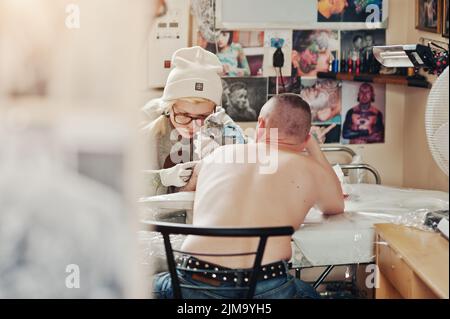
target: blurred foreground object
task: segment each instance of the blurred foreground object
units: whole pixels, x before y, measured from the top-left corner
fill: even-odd
[[[136,298],[144,296],[138,264],[136,234],[137,213],[135,203],[140,194],[138,179],[144,158],[138,131],[139,115],[138,108],[143,102],[140,90],[145,72],[143,60],[147,34],[156,7],[154,1],[136,0],[132,5],[121,0],[79,0],[74,3],[68,0],[0,0],[0,274],[0,298]],[[78,280],[74,278],[78,266]]]

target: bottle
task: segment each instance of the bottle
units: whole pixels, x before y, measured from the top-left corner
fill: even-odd
[[[356,50],[352,52],[352,70],[353,72],[351,73],[356,73],[357,69],[357,63],[358,57],[359,55],[357,51]]]
[[[361,63],[359,56],[355,62],[355,73],[356,75],[360,75],[360,71]]]
[[[334,73],[338,73],[339,71],[339,61],[340,60],[337,59],[333,60],[333,71]]]

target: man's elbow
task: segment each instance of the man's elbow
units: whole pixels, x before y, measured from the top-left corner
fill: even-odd
[[[332,205],[323,209],[322,210],[323,214],[326,215],[336,215],[344,213],[345,206],[344,203],[343,199],[339,201],[338,201]]]

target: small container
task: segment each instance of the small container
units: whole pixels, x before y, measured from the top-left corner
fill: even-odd
[[[332,68],[332,72],[334,73],[338,73],[339,71],[339,60],[335,59],[334,61],[333,59]]]

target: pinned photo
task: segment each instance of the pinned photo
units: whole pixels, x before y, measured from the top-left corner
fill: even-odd
[[[253,122],[257,121],[261,108],[267,102],[268,88],[268,79],[264,77],[253,78],[249,77],[243,78],[230,77],[222,79],[223,87],[222,105],[225,109],[227,114],[236,122]]]
[[[424,31],[436,33],[440,33],[442,25],[442,4],[441,0],[416,0],[416,28]]]
[[[345,118],[342,131],[342,144],[363,144],[384,143],[385,139],[385,116],[386,86],[381,84],[350,82],[343,82],[342,91],[342,97],[343,114],[345,114]]]
[[[383,17],[383,0],[317,0],[317,12],[318,16],[317,21],[320,22],[363,22],[372,23],[381,22]]]
[[[264,76],[270,77],[281,76],[289,76],[291,72],[291,65],[290,65],[292,49],[292,30],[265,30],[264,37],[264,51],[263,72]]]
[[[379,73],[382,68],[380,64],[375,58],[373,54],[373,47],[386,45],[386,30],[382,29],[378,29],[376,30],[365,30],[341,31],[341,58],[346,61],[350,60],[353,61],[353,66],[356,67],[357,60],[359,63],[360,73],[366,73],[375,74]],[[395,71],[394,67],[391,71]]]
[[[301,84],[300,79],[299,77],[269,77],[269,81],[268,92],[269,95],[273,95],[285,93],[291,93],[300,94],[300,88]]]
[[[342,82],[328,79],[301,79],[301,89],[300,96],[310,105],[312,116],[312,120],[313,124],[334,124],[341,125],[341,113],[342,109],[341,104],[341,83]]]
[[[314,30],[310,31],[304,30],[293,32],[292,68],[292,76],[301,76],[316,77],[318,72],[327,72],[330,70],[330,66],[335,57],[334,52],[339,50],[339,33],[335,30]]]
[[[259,76],[263,76],[263,66],[264,50],[263,46],[264,40],[264,32],[256,31],[233,31],[223,30],[218,33],[215,42],[208,42],[199,34],[197,44],[211,52],[215,53],[223,65],[223,75],[230,77]]]
[[[340,141],[341,129],[341,125],[335,124],[326,124],[324,125],[312,124],[311,129],[311,134],[317,139],[320,144],[326,144],[339,143]]]
[[[312,117],[312,127],[311,132],[318,140],[321,144],[335,143],[339,143],[341,134],[341,114],[342,110],[341,103],[341,82],[333,80],[327,79],[301,78],[301,89],[300,96],[310,105]]]

